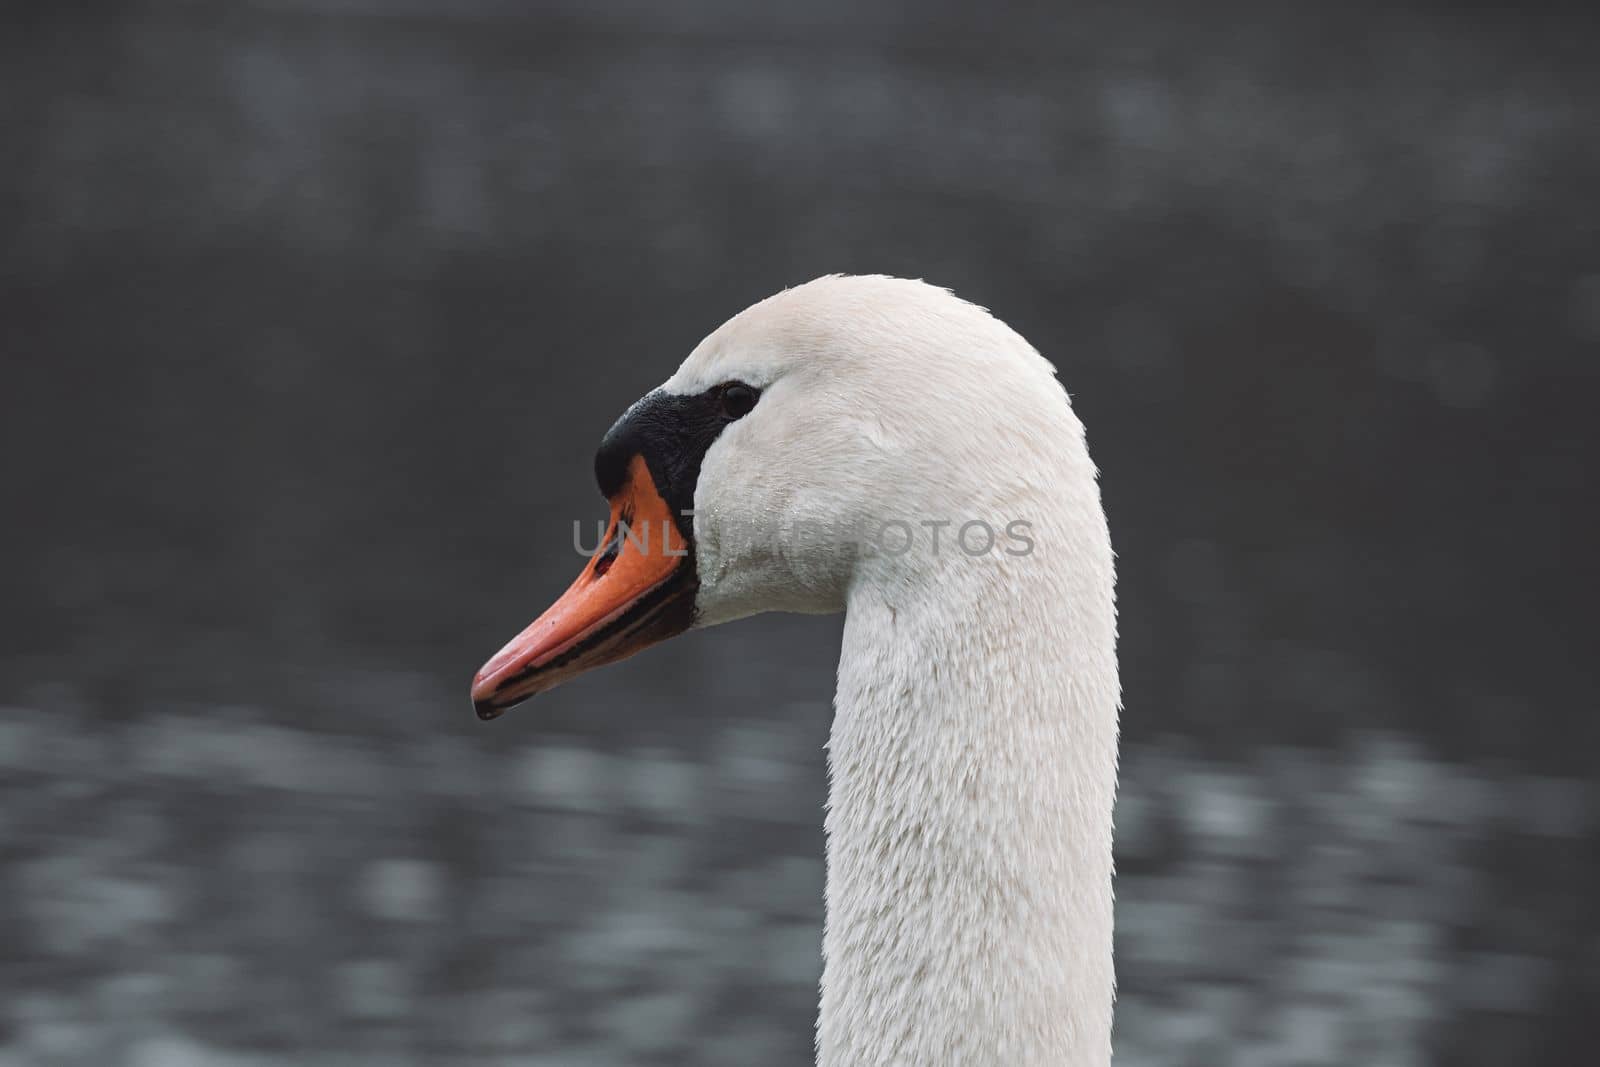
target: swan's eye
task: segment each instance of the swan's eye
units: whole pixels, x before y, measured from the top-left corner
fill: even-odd
[[[720,387],[720,403],[724,415],[730,419],[739,419],[750,412],[759,398],[759,391],[741,382],[729,382]]]

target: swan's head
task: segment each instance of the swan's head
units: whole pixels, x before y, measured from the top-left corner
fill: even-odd
[[[613,662],[685,630],[770,610],[822,613],[842,610],[853,584],[866,575],[905,574],[943,552],[944,559],[1015,552],[1029,536],[1007,526],[1030,517],[1002,511],[1061,485],[1059,462],[1080,465],[1094,487],[1081,432],[1050,366],[1023,339],[983,310],[925,283],[890,278],[829,276],[777,294],[735,316],[703,341],[663,385],[634,403],[604,435],[594,468],[612,517],[600,549],[565,594],[481,669],[473,683],[474,704],[483,719],[594,667]],[[958,547],[959,526],[976,520],[989,531],[973,526]]]

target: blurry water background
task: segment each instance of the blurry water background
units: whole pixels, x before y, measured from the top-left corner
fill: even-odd
[[[589,460],[604,428],[724,317],[773,290],[831,270],[924,276],[994,309],[1056,362],[1089,428],[1120,556],[1126,747],[1118,830],[1119,1064],[1587,1064],[1600,1033],[1600,688],[1595,681],[1597,387],[1600,383],[1600,35],[1576,7],[1335,4],[1045,5],[981,12],[953,4],[365,0],[8,4],[0,18],[0,560],[0,1064],[809,1064],[821,921],[823,760],[839,620],[770,617],[687,637],[481,725],[465,699],[471,672],[576,572],[571,523],[600,516]]]

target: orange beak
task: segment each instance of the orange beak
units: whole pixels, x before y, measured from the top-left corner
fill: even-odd
[[[479,718],[494,719],[510,707],[593,668],[616,662],[687,629],[692,624],[697,583],[690,551],[642,456],[633,456],[623,485],[610,499],[611,519],[600,549],[565,593],[545,612],[484,665],[473,679],[472,698]]]

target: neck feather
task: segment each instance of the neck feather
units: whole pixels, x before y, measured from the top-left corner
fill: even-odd
[[[1118,692],[1110,547],[1091,477],[1085,499],[1069,502],[1056,524],[1039,531],[1033,555],[972,560],[956,554],[920,573],[867,574],[850,591],[829,754],[827,924],[817,1041],[820,1067],[867,1067],[907,1064],[1103,1067],[1109,1062],[1112,997],[1111,820],[1115,789]]]

